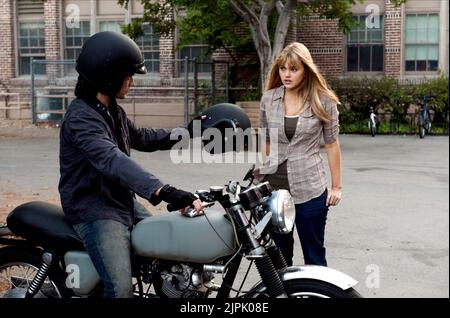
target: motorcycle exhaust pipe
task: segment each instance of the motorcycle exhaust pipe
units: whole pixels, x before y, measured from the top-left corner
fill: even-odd
[[[203,266],[203,270],[206,272],[223,273],[225,270],[225,266],[223,265],[210,264],[206,264]]]

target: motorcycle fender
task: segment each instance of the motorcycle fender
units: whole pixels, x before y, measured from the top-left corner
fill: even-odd
[[[356,280],[345,274],[334,269],[328,267],[312,265],[306,265],[304,266],[291,266],[280,272],[281,280],[285,281],[301,279],[310,279],[319,280],[336,286],[342,289],[342,290],[346,290],[354,286],[358,283]]]

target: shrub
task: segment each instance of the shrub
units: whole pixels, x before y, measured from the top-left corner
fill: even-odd
[[[356,131],[363,132],[367,131],[366,123],[371,105],[379,115],[387,114],[387,124],[385,123],[380,129],[385,132],[391,131],[392,132],[413,132],[415,128],[414,114],[407,113],[411,105],[417,105],[417,101],[425,95],[435,95],[436,99],[429,105],[434,113],[433,121],[439,127],[448,128],[448,116],[449,112],[448,95],[448,76],[443,76],[438,78],[414,85],[410,84],[400,84],[397,80],[385,77],[380,79],[372,78],[358,78],[334,79],[329,81],[330,85],[341,101],[339,108],[341,124],[344,132],[352,132]]]

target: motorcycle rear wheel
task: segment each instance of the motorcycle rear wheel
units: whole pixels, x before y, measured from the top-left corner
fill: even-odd
[[[11,246],[0,248],[0,298],[24,298],[28,287],[37,273],[41,263],[41,252],[36,249]],[[59,274],[52,271],[45,280],[41,288],[34,297],[37,298],[63,298],[68,293],[64,283],[64,278]]]

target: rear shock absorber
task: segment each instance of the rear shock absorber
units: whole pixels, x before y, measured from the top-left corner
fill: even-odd
[[[27,290],[25,297],[26,298],[33,298],[42,286],[47,276],[51,265],[52,259],[53,257],[51,253],[47,252],[45,252],[42,256],[42,263],[36,275],[33,279],[30,285]]]

